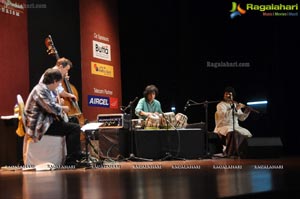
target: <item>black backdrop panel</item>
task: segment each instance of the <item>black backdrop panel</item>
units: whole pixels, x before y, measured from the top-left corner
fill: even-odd
[[[136,130],[134,133],[135,148],[136,156],[143,158],[160,159],[165,158],[167,153],[169,153],[174,157],[189,159],[195,159],[203,157],[205,153],[205,131],[201,129],[181,129],[179,130]]]

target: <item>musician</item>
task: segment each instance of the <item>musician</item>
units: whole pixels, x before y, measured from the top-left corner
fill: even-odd
[[[69,78],[68,73],[70,69],[71,69],[73,65],[71,61],[68,59],[63,57],[58,59],[55,66],[51,68],[56,69],[58,69],[61,73],[63,78]],[[58,91],[60,97],[65,98],[72,98],[76,100],[77,102],[77,98],[74,94],[66,92],[64,89],[62,85],[62,83],[61,82],[57,88],[57,92]],[[43,75],[40,80],[40,83],[43,79]]]
[[[225,146],[224,149],[224,154],[227,156],[232,156],[239,157],[244,154],[247,146],[247,139],[253,136],[246,128],[239,126],[239,121],[243,121],[247,119],[251,111],[244,104],[238,103],[234,100],[236,93],[234,87],[225,87],[224,93],[223,100],[217,104],[215,115],[215,127],[214,132],[219,134],[223,141]]]
[[[140,118],[145,119],[151,115],[152,114],[162,114],[161,104],[160,103],[156,98],[158,94],[158,88],[154,85],[147,85],[143,93],[143,95],[144,97],[140,99],[135,109],[135,114]]]
[[[31,92],[26,102],[24,112],[26,120],[26,125],[28,128],[27,134],[35,141],[33,142],[38,142],[45,134],[47,135],[66,136],[67,140],[67,160],[66,164],[74,164],[78,161],[84,157],[81,152],[80,141],[80,134],[81,130],[79,124],[67,122],[65,122],[59,118],[62,116],[63,112],[68,112],[70,107],[61,105],[52,96],[56,91],[62,80],[62,73],[57,69],[53,69],[51,68],[46,70],[44,74],[43,80],[36,85]]]

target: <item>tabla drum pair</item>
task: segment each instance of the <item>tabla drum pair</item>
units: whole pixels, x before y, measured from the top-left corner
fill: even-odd
[[[163,114],[161,127],[164,128],[173,128],[171,129],[178,128],[185,128],[187,126],[187,122],[188,118],[187,116],[181,113],[177,113],[176,116],[174,112],[168,112]]]
[[[153,114],[149,116],[146,118],[144,128],[147,129],[168,129],[181,128],[185,128],[187,124],[188,117],[185,115],[181,113],[177,113],[176,116],[174,112],[166,112],[168,113],[158,114],[160,115],[154,114]]]

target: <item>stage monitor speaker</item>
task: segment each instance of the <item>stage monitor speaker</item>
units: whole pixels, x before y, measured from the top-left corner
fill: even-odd
[[[246,153],[246,158],[278,158],[282,156],[283,152],[283,146],[280,137],[257,137],[255,138],[249,138],[248,141],[248,147]]]

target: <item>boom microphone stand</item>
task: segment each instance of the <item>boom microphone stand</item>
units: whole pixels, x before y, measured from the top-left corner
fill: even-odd
[[[152,159],[148,159],[144,158],[136,157],[134,153],[134,135],[135,133],[132,127],[133,108],[133,105],[138,98],[137,96],[134,100],[129,102],[128,106],[123,109],[121,109],[125,114],[127,109],[128,110],[129,108],[130,115],[129,113],[130,117],[128,118],[129,120],[129,130],[131,141],[130,153],[129,157],[124,160],[131,161],[153,161]]]
[[[192,100],[188,100],[187,105],[186,103],[186,107],[194,106],[203,105],[203,106],[205,110],[205,154],[203,158],[211,158],[211,155],[209,150],[208,137],[208,132],[209,134],[208,127],[208,105],[211,104],[215,103],[219,103],[219,101],[207,101],[207,100],[203,102],[199,103]],[[188,103],[191,102],[192,102],[192,104]]]

